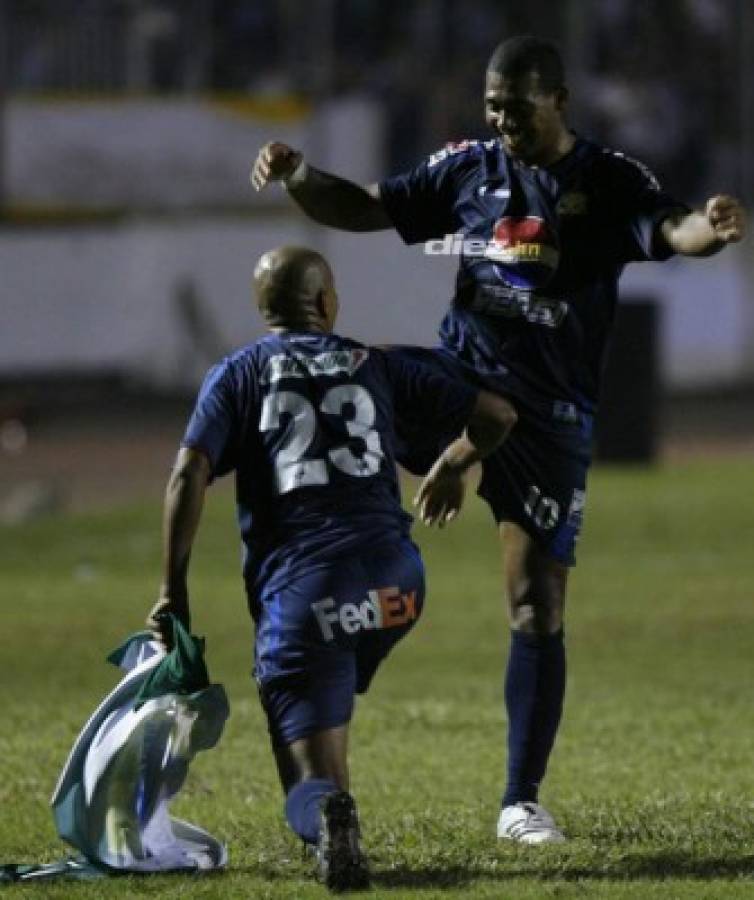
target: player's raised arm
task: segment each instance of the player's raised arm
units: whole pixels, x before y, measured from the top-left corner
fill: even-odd
[[[680,211],[662,221],[661,230],[664,238],[670,247],[677,253],[689,256],[709,256],[718,252],[728,244],[740,241],[744,237],[745,227],[745,212],[741,203],[735,198],[725,195],[715,195],[707,201],[704,211]]]
[[[517,421],[517,415],[512,405],[501,396],[485,391],[480,391],[473,412],[464,433],[447,447],[435,462],[420,486],[413,504],[418,507],[421,520],[427,525],[437,524],[441,527],[456,517],[462,506],[465,492],[465,476],[471,466],[493,452],[505,439]]]
[[[160,614],[173,613],[189,628],[190,622],[187,581],[188,568],[192,546],[201,517],[205,493],[210,477],[210,462],[201,451],[184,447],[180,450],[166,489],[163,517],[163,578],[158,601],[148,615],[147,624],[159,641],[169,650],[172,636]]]
[[[377,185],[363,187],[350,181],[314,168],[305,161],[302,153],[280,142],[270,142],[260,149],[251,171],[250,180],[257,192],[273,181],[280,181],[298,206],[311,218],[321,224],[346,231],[365,232],[381,230],[393,227],[380,199]]]

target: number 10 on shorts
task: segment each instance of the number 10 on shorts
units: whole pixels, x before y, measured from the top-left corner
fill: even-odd
[[[532,518],[537,527],[546,530],[553,528],[557,523],[559,516],[560,510],[558,502],[554,498],[543,496],[540,489],[536,486],[532,485],[529,490],[524,507],[525,512]]]

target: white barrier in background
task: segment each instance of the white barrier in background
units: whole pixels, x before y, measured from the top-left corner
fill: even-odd
[[[423,256],[420,248],[405,248],[395,234],[349,235],[310,227],[300,216],[281,215],[260,221],[217,219],[131,224],[94,229],[1,232],[0,242],[0,376],[55,369],[76,371],[119,370],[160,386],[195,385],[211,360],[198,349],[175,299],[179,284],[192,282],[226,349],[242,345],[262,333],[261,322],[251,306],[249,283],[254,262],[263,251],[281,243],[301,243],[320,248],[332,262],[341,299],[340,331],[366,341],[432,344],[452,289],[455,260]],[[656,296],[663,306],[663,369],[668,384],[677,387],[726,382],[752,372],[748,343],[751,339],[752,303],[744,269],[747,248],[737,246],[712,259],[629,266],[623,280],[623,293]]]
[[[259,145],[274,137],[303,148],[318,165],[365,183],[382,175],[383,117],[380,108],[363,97],[334,101],[312,115],[297,107],[273,104],[266,113],[257,102],[237,97],[222,99],[9,99],[6,112],[6,189],[10,205],[97,209],[113,207],[175,209],[212,205],[280,207],[280,214],[255,220],[211,218],[144,220],[109,226],[0,232],[0,374],[57,369],[79,370],[118,369],[161,385],[195,384],[210,360],[206,341],[197,346],[185,311],[175,299],[180,285],[193,285],[218,333],[217,345],[232,348],[260,334],[262,325],[251,309],[248,284],[255,258],[275,244],[297,242],[321,248],[333,262],[342,298],[341,330],[365,340],[431,344],[452,290],[455,259],[423,256],[420,248],[406,249],[392,232],[359,237],[320,229],[291,212],[283,192],[276,188],[257,195],[248,187],[248,169]],[[754,374],[754,301],[750,300],[754,275],[750,242],[711,259],[628,266],[622,285],[623,293],[656,296],[663,306],[663,369],[672,387],[719,383]]]
[[[4,135],[4,190],[9,206],[87,209],[177,209],[201,207],[242,206],[260,202],[248,189],[249,166],[260,146],[274,138],[313,154],[319,165],[359,180],[370,180],[382,172],[384,116],[374,101],[356,97],[323,104],[315,114],[289,103],[262,103],[236,95],[203,98],[165,98],[55,99],[11,98],[6,105]],[[280,195],[267,192],[262,199],[266,204],[281,202]]]

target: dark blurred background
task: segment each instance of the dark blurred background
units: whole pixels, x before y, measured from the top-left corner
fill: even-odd
[[[186,408],[205,368],[222,353],[255,337],[260,329],[248,302],[248,282],[254,259],[272,244],[291,241],[314,244],[332,259],[344,302],[341,329],[363,339],[430,343],[449,294],[454,261],[429,259],[404,248],[393,234],[359,237],[324,232],[304,222],[276,187],[256,197],[248,188],[248,169],[260,144],[275,137],[304,148],[313,162],[364,182],[410,166],[448,140],[485,136],[481,97],[485,63],[496,42],[515,33],[534,33],[557,41],[566,60],[571,90],[570,120],[576,129],[646,162],[670,191],[692,205],[719,191],[754,197],[754,3],[749,0],[470,0],[77,0],[0,0],[0,491],[7,502],[21,484],[34,496],[15,503],[35,506],[108,490],[113,480],[105,465],[94,489],[72,475],[81,458],[90,480],[94,469],[88,436],[106,432],[145,449],[139,471],[121,476],[127,484],[177,439]],[[629,342],[614,355],[631,374],[610,398],[611,411],[620,431],[622,403],[643,414],[646,460],[677,452],[751,452],[754,369],[754,270],[751,239],[711,261],[630,267],[623,284],[627,309],[651,306],[643,325],[628,324]],[[52,467],[42,481],[58,498],[34,495],[35,471]]]
[[[749,0],[477,0],[312,0],[306,4],[290,0],[3,0],[2,17],[4,84],[9,93],[92,91],[178,93],[231,91],[266,97],[301,96],[314,100],[357,94],[374,98],[384,108],[388,121],[386,155],[390,170],[408,166],[440,142],[479,132],[480,87],[486,60],[495,42],[513,33],[534,33],[557,41],[563,50],[574,89],[574,119],[576,126],[640,157],[663,174],[667,187],[685,196],[702,191],[722,173],[733,191],[751,191],[754,6]]]

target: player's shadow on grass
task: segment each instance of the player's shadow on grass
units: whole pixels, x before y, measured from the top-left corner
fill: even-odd
[[[598,882],[611,881],[621,882],[673,878],[695,879],[701,881],[754,875],[754,854],[735,856],[701,858],[686,851],[663,850],[638,854],[614,860],[597,872],[593,861],[532,859],[530,864],[522,865],[520,860],[498,859],[495,869],[485,866],[434,866],[420,867],[400,866],[393,869],[372,870],[374,885],[386,888],[414,888],[459,889],[475,881],[536,878],[542,880],[567,881],[581,880]]]
[[[541,854],[527,852],[521,853],[521,848],[504,848],[518,852],[491,856],[480,863],[439,865],[401,865],[391,868],[385,859],[372,858],[372,879],[375,885],[384,888],[459,890],[476,881],[503,881],[507,879],[536,879],[544,881],[628,882],[674,878],[704,881],[754,875],[754,852],[720,856],[700,856],[687,850],[664,849],[626,850],[611,857],[595,857],[595,846],[581,847],[575,842],[564,846],[565,853],[554,847]],[[270,860],[246,866],[231,866],[228,871],[233,874],[242,873],[270,881],[307,880],[313,875],[313,859],[292,853],[282,865],[277,861]]]
[[[383,869],[380,863],[372,858],[370,867],[373,885],[384,888],[416,888],[457,889],[465,886],[475,880],[485,877],[490,877],[491,872],[472,866],[450,865],[445,867],[434,865],[412,867],[404,865]],[[300,860],[289,859],[283,867],[271,861],[258,864],[236,867],[231,866],[229,871],[281,882],[300,878],[308,881],[314,874],[314,861],[305,857]]]
[[[456,889],[467,885],[478,878],[489,877],[489,874],[472,867],[454,865],[449,867],[431,866],[414,868],[405,866],[398,866],[391,869],[381,870],[377,869],[372,871],[372,880],[375,886],[386,888],[417,888]]]
[[[595,870],[593,861],[542,861],[538,864],[522,865],[519,860],[507,865],[502,859],[499,866],[500,873],[512,877],[533,877],[556,880],[589,880],[598,881],[611,880],[622,881],[669,878],[697,879],[701,881],[754,875],[754,854],[701,857],[688,851],[667,849],[665,850],[639,852],[606,862],[600,872]]]

